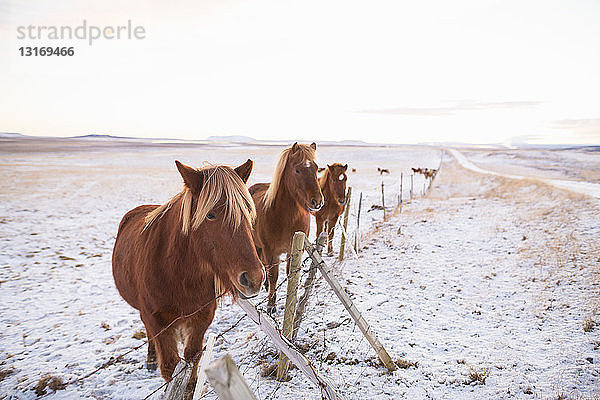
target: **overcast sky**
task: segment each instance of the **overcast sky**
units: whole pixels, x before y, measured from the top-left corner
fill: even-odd
[[[355,139],[376,142],[412,143],[425,141],[502,142],[514,136],[534,142],[600,144],[600,1],[330,1],[225,1],[194,1],[0,0],[0,131],[53,136],[67,136],[93,133],[130,136],[199,139],[212,135],[245,135],[260,139],[340,140]],[[97,40],[91,47],[85,40],[21,40],[16,37],[18,26],[80,26],[85,18],[88,25],[108,26],[126,25],[128,20],[145,28],[145,40]],[[74,46],[74,57],[20,57],[19,46]]]

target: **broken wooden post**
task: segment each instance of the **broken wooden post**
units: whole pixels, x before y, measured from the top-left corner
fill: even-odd
[[[309,269],[307,277],[304,283],[304,291],[298,303],[294,320],[294,325],[291,342],[295,343],[300,325],[305,311],[308,300],[314,284],[317,270],[317,266],[313,260]],[[323,231],[318,237],[316,243],[316,249],[320,256],[327,242],[327,232]]]
[[[354,248],[355,252],[357,252],[359,247],[360,233],[360,218],[362,203],[362,192],[360,192],[358,208],[357,217],[357,225],[355,233],[354,242]]]
[[[300,353],[292,343],[280,333],[274,322],[268,317],[259,312],[253,304],[249,300],[238,298],[236,302],[246,313],[273,342],[279,350],[283,351],[292,363],[301,371],[331,400],[341,400],[343,399],[337,392],[329,381],[319,373],[306,357]]]
[[[315,247],[305,238],[304,246],[310,257],[316,262],[321,273],[333,290],[373,348],[376,352],[383,365],[390,371],[396,370],[395,364],[366,321],[355,306],[346,292],[334,276],[331,267],[327,265],[316,251]]]
[[[382,201],[383,217],[384,222],[386,219],[385,201],[384,188],[384,182],[382,182],[381,185],[381,193]]]
[[[346,199],[346,203],[344,213],[344,220],[343,224],[345,230],[347,226],[351,198],[352,188],[353,187],[348,187],[347,192]],[[338,257],[339,261],[343,261],[345,244],[346,239],[343,235],[341,238],[340,248]]]
[[[183,396],[185,390],[192,373],[192,365],[187,363],[183,358],[176,366],[174,371],[172,375],[172,378],[168,385],[165,393],[162,399],[165,400],[180,400]]]
[[[198,372],[198,376],[194,393],[193,400],[199,400],[205,393],[208,387],[205,385],[206,379],[206,375],[205,371],[209,364],[211,358],[216,336],[213,332],[209,333],[206,341],[206,345],[205,349],[202,353],[201,358],[199,362]]]
[[[210,383],[220,400],[257,400],[230,355],[228,354],[220,358],[210,365],[206,370],[206,374]]]
[[[287,283],[287,293],[284,317],[282,329],[282,333],[287,339],[292,339],[292,335],[297,301],[297,292],[300,268],[304,246],[305,232],[296,232],[293,237],[290,258]],[[287,380],[287,374],[289,361],[283,352],[280,351],[276,379],[282,381]]]

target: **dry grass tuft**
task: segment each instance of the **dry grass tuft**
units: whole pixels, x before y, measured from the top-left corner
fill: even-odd
[[[2,369],[0,369],[0,382],[6,378],[7,376],[12,375],[15,371],[15,369],[11,367],[10,368]]]
[[[478,384],[485,385],[486,381],[490,374],[490,369],[488,368],[484,368],[480,371],[475,370],[474,368],[470,367],[468,378],[464,383],[465,385]]]
[[[270,377],[274,377],[277,369],[277,363],[270,363],[264,362],[261,368],[261,372],[260,373],[261,377],[265,378]]]
[[[401,358],[400,358],[396,360],[395,363],[398,368],[404,369],[408,369],[412,367],[418,368],[417,367],[417,362],[403,359]]]
[[[593,331],[597,324],[592,318],[587,318],[584,320],[584,324],[583,328],[585,332],[589,332]]]
[[[59,377],[51,375],[46,375],[39,380],[37,384],[34,388],[36,395],[41,396],[47,393],[46,388],[48,388],[56,392],[56,391],[64,389],[65,385],[62,379]]]
[[[139,330],[135,332],[132,337],[133,338],[140,340],[146,338],[147,336],[144,330]]]

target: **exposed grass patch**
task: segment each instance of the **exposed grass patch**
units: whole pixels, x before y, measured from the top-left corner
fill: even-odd
[[[594,330],[597,324],[592,318],[587,318],[584,320],[583,329],[586,332],[590,332]]]
[[[398,368],[404,369],[408,369],[412,367],[418,368],[417,367],[417,362],[403,359],[401,358],[400,358],[396,360],[395,363]]]
[[[141,340],[147,337],[147,336],[144,330],[139,330],[135,332],[132,337],[136,339]]]
[[[62,379],[59,377],[51,375],[46,375],[39,380],[37,384],[33,389],[35,391],[36,395],[41,396],[47,393],[47,388],[52,389],[50,390],[56,391],[64,389],[65,385]]]
[[[472,367],[470,367],[468,378],[465,380],[464,384],[467,385],[478,384],[485,385],[486,381],[490,374],[490,368],[484,368],[480,370],[477,370]]]
[[[0,383],[5,378],[8,376],[12,375],[15,371],[15,369],[11,367],[10,368],[6,368],[0,369]]]

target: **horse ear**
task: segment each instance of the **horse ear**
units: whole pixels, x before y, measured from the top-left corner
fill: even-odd
[[[190,189],[194,192],[198,192],[201,190],[203,182],[203,176],[198,171],[193,168],[183,164],[176,159],[175,163],[179,172],[184,180],[184,184]]]
[[[292,146],[292,152],[295,153],[299,148],[299,146],[297,142],[295,142]]]
[[[347,171],[348,167],[348,164],[345,164],[343,168],[344,168],[344,171]]]
[[[315,142],[314,142],[310,144],[310,147],[314,150],[316,150],[317,146]]]
[[[327,164],[327,168],[331,170],[332,169],[332,165]]]
[[[253,168],[253,161],[249,159],[245,162],[245,163],[239,166],[234,169],[235,171],[240,177],[245,184],[248,180],[250,175]]]

